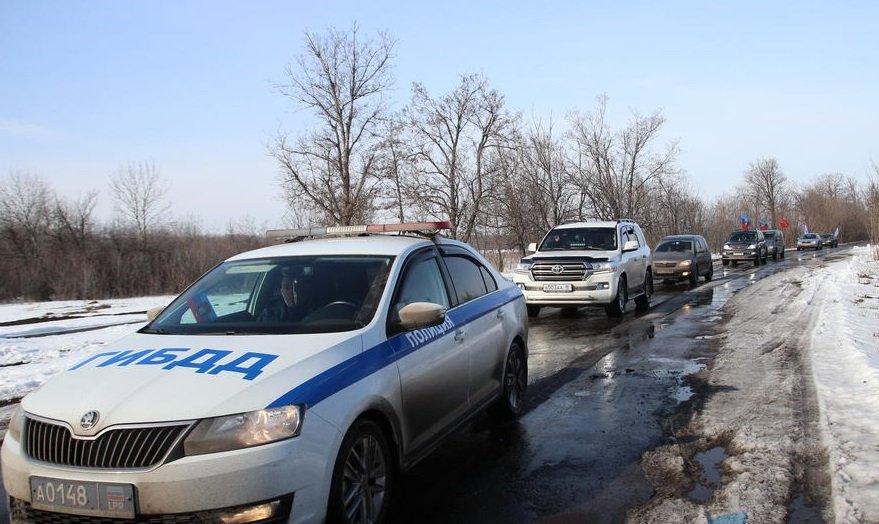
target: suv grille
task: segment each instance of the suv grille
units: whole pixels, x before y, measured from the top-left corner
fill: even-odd
[[[531,269],[533,278],[537,281],[561,281],[584,280],[587,275],[586,265],[582,262],[542,262],[533,264]]]
[[[146,468],[158,464],[171,450],[191,424],[150,427],[126,428],[111,430],[92,440],[88,439],[74,438],[67,427],[28,418],[26,422],[24,442],[26,454],[37,460],[58,465],[89,468],[128,469]]]

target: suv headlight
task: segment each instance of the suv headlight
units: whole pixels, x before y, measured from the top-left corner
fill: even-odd
[[[609,262],[592,262],[591,265],[594,271],[597,273],[616,272],[617,268],[616,264]]]
[[[691,265],[691,261],[689,260],[683,260],[678,263],[678,266],[683,267],[688,267]]]
[[[733,249],[727,244],[724,244],[722,249],[725,250],[729,250]]]
[[[297,436],[301,430],[304,408],[295,404],[245,413],[201,420],[183,443],[186,456],[233,450],[265,444]]]
[[[750,244],[748,247],[748,249],[756,249],[757,245],[755,244]]]
[[[519,262],[516,266],[514,270],[516,272],[521,272],[525,273],[530,272],[532,264],[532,262]]]

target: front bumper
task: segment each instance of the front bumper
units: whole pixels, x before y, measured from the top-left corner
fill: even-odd
[[[722,260],[753,260],[758,257],[758,251],[749,249],[741,249],[739,250],[724,250],[722,253]]]
[[[532,305],[560,307],[578,307],[592,305],[603,305],[612,303],[617,293],[616,273],[607,272],[591,274],[586,280],[574,281],[535,281],[528,274],[515,273],[513,279],[523,292],[527,304]],[[547,291],[545,285],[564,284],[570,285],[570,291]]]
[[[254,522],[321,522],[324,514],[333,462],[325,457],[335,455],[331,448],[340,441],[335,431],[318,417],[312,415],[307,422],[310,426],[309,436],[305,431],[298,437],[270,444],[232,451],[184,457],[148,470],[102,470],[64,467],[35,461],[26,456],[19,442],[7,434],[2,449],[2,468],[4,487],[11,498],[12,511],[38,511],[28,507],[33,502],[29,479],[34,476],[78,482],[100,482],[132,485],[134,493],[136,521],[149,521],[174,515],[172,522],[199,522],[198,515],[217,515],[219,509],[229,509],[233,512],[269,502],[278,501],[278,510],[272,520],[259,520]],[[39,511],[56,518],[47,522],[63,521],[65,514],[78,514],[73,510],[64,509],[57,512]],[[87,523],[86,517],[76,517]]]

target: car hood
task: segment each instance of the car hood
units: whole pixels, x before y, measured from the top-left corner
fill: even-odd
[[[754,240],[756,241],[747,241],[743,242],[737,241],[729,241],[725,243],[728,246],[736,248],[746,247],[751,245],[755,245],[759,243],[759,241]]]
[[[661,253],[653,253],[653,262],[662,262],[669,261],[676,262],[684,260],[691,260],[695,257],[690,253],[670,252],[665,252]]]
[[[551,251],[536,253],[522,259],[523,262],[529,262],[533,263],[560,260],[581,260],[586,259],[596,261],[606,261],[612,259],[618,258],[618,253],[614,251],[578,250],[566,250],[564,251]]]
[[[347,333],[268,336],[179,336],[144,334],[133,334],[82,359],[23,399],[22,406],[25,411],[42,417],[67,422],[79,435],[94,435],[109,426],[119,424],[179,421],[239,413],[262,409],[311,378],[361,353],[362,343],[359,333]],[[80,420],[89,411],[98,411],[98,423],[89,430],[81,430]]]

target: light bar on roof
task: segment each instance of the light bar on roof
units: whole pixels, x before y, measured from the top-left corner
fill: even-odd
[[[266,236],[276,238],[281,237],[285,238],[308,237],[351,234],[397,232],[430,232],[440,230],[451,230],[451,225],[449,221],[436,221],[432,222],[421,222],[390,224],[353,225],[347,226],[313,227],[294,229],[267,230]]]

